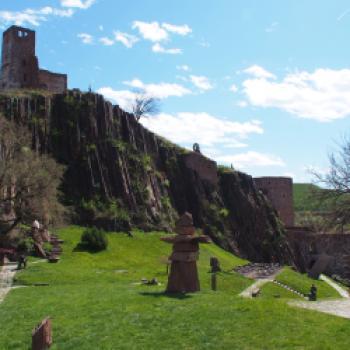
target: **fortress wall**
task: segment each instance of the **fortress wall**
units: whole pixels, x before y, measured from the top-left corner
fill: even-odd
[[[258,189],[262,191],[268,198],[271,202],[274,207],[277,211],[283,223],[288,227],[294,226],[294,214],[293,191],[293,182],[292,178],[286,177],[260,177],[258,178],[254,178],[254,182]]]
[[[39,84],[40,88],[45,89],[51,91],[55,93],[60,93],[64,92],[67,88],[67,75],[65,74],[52,73],[52,72],[45,70],[39,70]]]

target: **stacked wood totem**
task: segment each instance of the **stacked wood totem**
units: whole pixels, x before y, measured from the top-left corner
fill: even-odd
[[[192,214],[185,212],[176,223],[175,231],[178,235],[170,237],[162,237],[161,240],[173,244],[173,251],[169,259],[171,262],[171,268],[166,291],[168,293],[179,293],[196,292],[200,290],[200,286],[196,262],[199,257],[199,243],[211,243],[210,237],[202,235],[200,236],[195,235],[195,228],[193,224]]]

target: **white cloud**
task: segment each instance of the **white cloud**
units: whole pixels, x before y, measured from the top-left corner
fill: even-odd
[[[204,76],[200,76],[190,75],[191,82],[198,88],[201,90],[205,91],[208,90],[213,89],[213,87],[208,78]]]
[[[134,21],[132,27],[134,29],[138,29],[139,33],[144,39],[149,40],[153,42],[158,42],[163,41],[168,39],[168,32],[163,28],[162,28],[158,22],[150,22]]]
[[[103,25],[99,25],[98,29],[101,31],[105,30],[104,29]]]
[[[71,9],[64,10],[47,6],[39,9],[33,9],[29,8],[22,11],[0,11],[0,26],[4,27],[9,25],[13,24],[21,26],[28,25],[39,26],[41,22],[47,21],[51,17],[71,17],[75,12]]]
[[[137,79],[132,79],[134,80],[124,82],[125,85],[144,91],[148,95],[160,99],[164,99],[173,96],[177,97],[181,97],[192,93],[190,90],[179,84],[171,83],[166,83],[162,82],[157,84],[144,84],[141,80]]]
[[[98,93],[118,104],[121,108],[125,110],[129,110],[131,106],[137,95],[135,92],[133,92],[126,90],[113,90],[112,88],[108,87],[103,87],[99,89],[98,88],[97,93]]]
[[[238,87],[234,84],[233,83],[230,87],[230,91],[234,93],[238,91]]]
[[[120,42],[125,46],[128,48],[132,48],[137,41],[138,43],[139,39],[135,36],[127,33],[119,32],[121,31],[116,31],[114,32],[115,40],[119,42]]]
[[[155,43],[152,47],[152,51],[156,53],[174,54],[182,54],[182,49],[177,48],[173,48],[167,49],[162,46],[158,43]]]
[[[93,39],[92,35],[85,33],[80,33],[76,36],[81,39],[82,43],[87,44],[91,44],[93,43]]]
[[[190,67],[187,65],[177,65],[176,68],[178,70],[185,71],[187,71],[185,72],[190,71]]]
[[[174,142],[190,146],[195,142],[207,147],[217,146],[234,147],[242,147],[246,146],[239,140],[246,138],[250,134],[262,134],[263,130],[259,121],[251,121],[242,123],[224,119],[205,113],[197,113],[183,112],[175,115],[162,113],[151,118],[146,118],[140,119],[143,125],[154,132],[167,138]]]
[[[284,167],[285,165],[284,161],[279,157],[274,155],[261,153],[253,151],[249,151],[247,152],[238,154],[218,156],[215,160],[226,164],[233,164],[233,167],[243,169],[249,167],[275,166]]]
[[[303,118],[313,119],[322,122],[326,122],[346,117],[350,114],[350,69],[333,70],[331,69],[318,69],[311,73],[305,71],[289,73],[279,82],[268,80],[268,76],[245,80],[243,83],[243,90],[249,103],[255,106],[264,107],[275,107]]]
[[[260,66],[256,65],[253,65],[244,70],[243,72],[251,75],[257,78],[262,78],[267,79],[271,78],[272,79],[276,79],[276,76],[273,74],[269,72]]]
[[[273,32],[278,29],[279,24],[278,22],[275,22],[271,23],[267,28],[266,26],[265,31],[269,33]]]
[[[103,37],[98,40],[104,45],[107,46],[111,46],[115,43],[114,42],[113,40],[108,38],[109,37]]]
[[[96,1],[97,0],[61,0],[61,6],[65,7],[74,8],[86,9],[92,6]]]
[[[179,35],[185,36],[192,32],[192,29],[187,25],[181,25],[181,26],[169,24],[167,23],[162,23],[162,27],[168,31],[169,32],[175,33]]]
[[[242,101],[238,101],[237,104],[238,107],[244,108],[248,106],[248,103],[246,101],[240,100]]]

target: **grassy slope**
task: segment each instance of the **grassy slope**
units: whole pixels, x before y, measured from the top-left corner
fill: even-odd
[[[212,245],[202,245],[199,266],[202,292],[184,297],[168,297],[161,293],[166,282],[165,267],[158,259],[169,254],[171,246],[159,241],[160,234],[136,234],[135,239],[118,234],[111,234],[108,251],[96,254],[73,252],[81,233],[81,228],[69,228],[59,233],[65,239],[63,260],[57,265],[44,263],[30,264],[27,270],[17,275],[18,283],[49,282],[50,286],[21,288],[12,291],[0,306],[0,349],[29,349],[31,330],[35,324],[48,314],[53,318],[54,344],[52,349],[253,349],[348,349],[350,325],[348,320],[286,306],[284,293],[280,299],[269,298],[269,293],[260,299],[246,300],[236,295],[249,285],[250,281],[236,274],[222,273],[218,279],[218,292],[212,292],[209,288],[210,277],[208,273],[209,257],[215,255],[219,257],[224,270],[228,270],[242,261]],[[164,284],[159,287],[148,287],[135,284],[143,277],[149,278],[156,277]],[[119,270],[128,270],[124,274]]]
[[[327,210],[327,204],[320,204],[312,195],[312,190],[316,190],[317,186],[307,183],[293,183],[293,189],[294,207],[295,211],[318,211]]]

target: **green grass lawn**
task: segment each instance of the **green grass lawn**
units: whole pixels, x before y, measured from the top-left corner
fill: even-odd
[[[315,280],[308,277],[307,274],[301,274],[295,271],[288,267],[285,267],[281,273],[276,277],[276,280],[287,285],[296,290],[305,294],[309,294],[311,285],[314,284],[317,288],[317,296],[319,299],[326,298],[340,298],[339,293],[335,289],[331,287],[325,282],[321,280]]]
[[[222,250],[214,245],[201,245],[199,268],[202,292],[183,296],[168,296],[163,293],[166,281],[165,265],[160,262],[160,258],[169,254],[171,246],[159,240],[160,233],[136,233],[134,239],[122,234],[109,234],[109,246],[107,251],[94,254],[74,251],[82,232],[81,228],[74,227],[61,230],[58,234],[65,240],[63,257],[58,264],[38,263],[33,258],[27,270],[17,274],[17,284],[49,283],[49,286],[19,288],[11,291],[0,307],[0,349],[30,349],[31,329],[48,314],[52,317],[54,344],[51,349],[59,350],[80,349],[189,349],[328,349],[347,349],[350,344],[350,321],[308,310],[293,308],[285,304],[292,295],[284,294],[278,299],[274,298],[274,285],[260,298],[252,300],[243,299],[237,295],[253,282],[231,271],[233,267],[246,262]],[[218,292],[210,291],[209,260],[210,256],[218,256],[224,271],[218,275]],[[162,286],[145,286],[137,284],[142,277],[150,279],[155,277],[161,282]],[[282,275],[291,273],[287,269]]]

